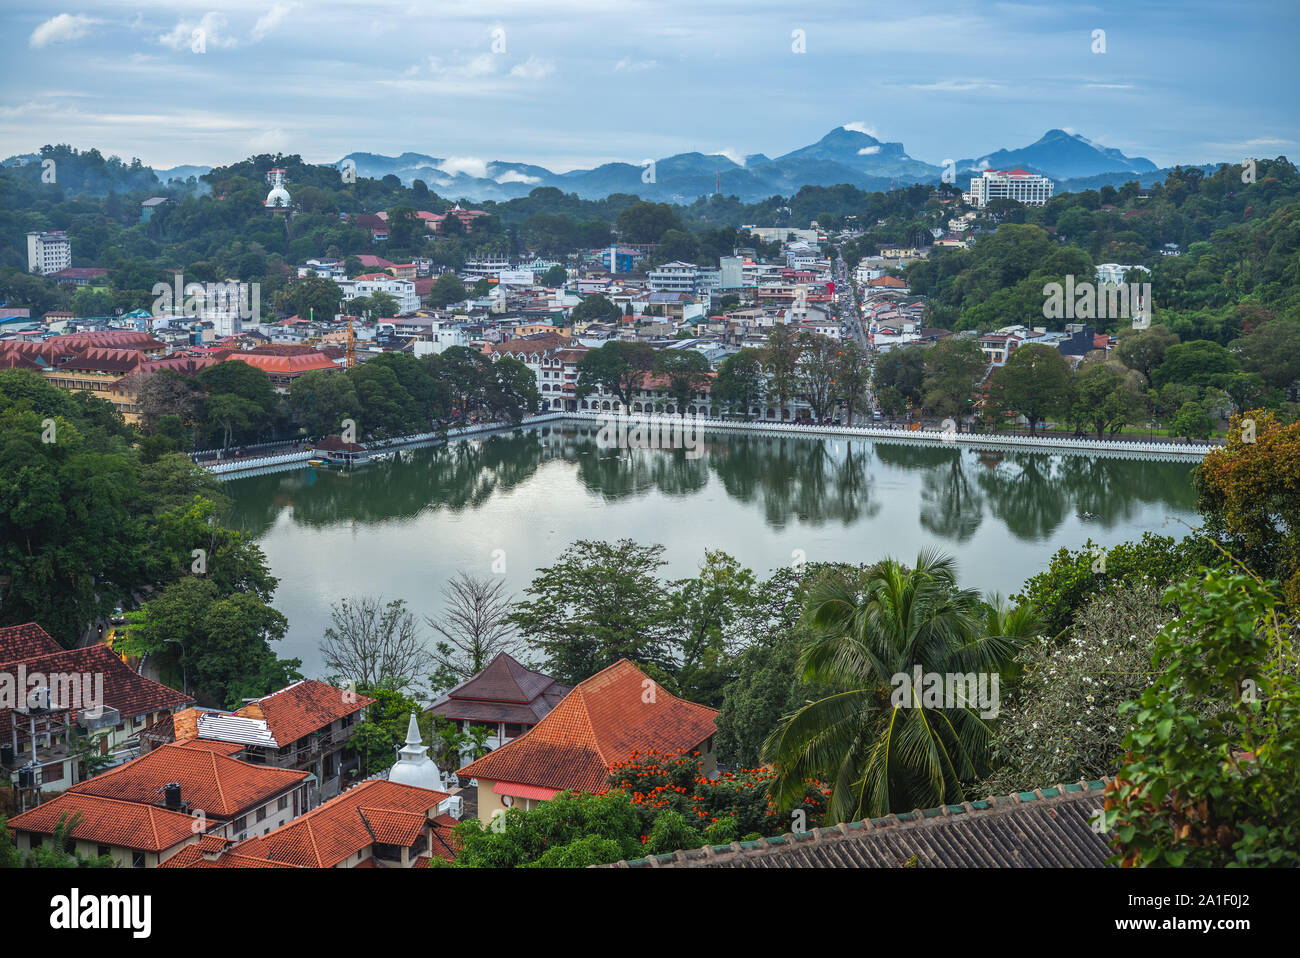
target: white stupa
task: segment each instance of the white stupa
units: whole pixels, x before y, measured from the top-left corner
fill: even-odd
[[[444,785],[442,773],[434,762],[428,756],[427,747],[423,745],[418,727],[416,713],[411,714],[405,746],[399,752],[399,759],[390,769],[388,777],[390,781],[438,791],[447,791]]]
[[[272,188],[269,192],[263,206],[272,209],[287,209],[290,205],[290,194],[284,186],[284,177],[287,171],[282,168],[276,168],[269,171],[267,175],[267,180],[272,183]]]

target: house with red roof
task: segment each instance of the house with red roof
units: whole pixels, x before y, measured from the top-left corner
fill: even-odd
[[[142,738],[142,748],[154,748],[169,742],[223,743],[234,748],[229,753],[253,764],[311,772],[308,808],[337,795],[359,767],[359,759],[350,742],[364,711],[374,700],[349,689],[340,689],[315,680],[302,680],[229,712],[214,710],[188,710],[150,729]]]
[[[527,810],[563,791],[603,792],[610,767],[639,751],[699,751],[706,774],[717,768],[712,748],[717,710],[674,697],[624,658],[580,683],[530,730],[460,770],[460,777],[477,779],[479,819],[485,824],[511,806]]]
[[[266,834],[225,846],[208,836],[168,859],[164,868],[203,867],[389,868],[427,867],[431,857],[453,860],[458,847],[450,832],[458,822],[439,808],[449,797],[447,793],[375,778],[355,786],[290,823]]]
[[[123,761],[135,754],[140,731],[192,703],[192,697],[136,673],[106,645],[64,650],[36,623],[0,628],[0,704],[0,781],[19,784],[20,804],[34,803],[41,792],[64,790],[81,780],[82,772],[73,743],[89,734],[103,755]]]
[[[52,839],[59,826],[68,824],[80,816],[70,833],[71,851],[85,858],[109,857],[121,868],[150,868],[158,866],[185,847],[199,841],[201,833],[194,830],[196,820],[192,815],[149,805],[68,792],[8,820],[7,825],[18,853],[24,854],[39,848]]]
[[[310,773],[303,770],[273,768],[240,760],[227,753],[226,743],[208,743],[200,740],[165,745],[124,764],[72,786],[68,794],[89,795],[181,813],[202,821],[195,833],[211,833],[237,841],[281,827],[308,809]]]
[[[548,714],[572,689],[555,681],[552,677],[526,667],[507,653],[501,652],[483,670],[441,696],[426,712],[445,717],[466,732],[477,726],[489,731],[488,747],[494,749],[520,736]]]

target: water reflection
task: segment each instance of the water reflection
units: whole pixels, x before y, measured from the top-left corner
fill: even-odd
[[[989,516],[1020,541],[1044,541],[1081,513],[1097,513],[1097,525],[1105,531],[1129,523],[1152,503],[1176,512],[1194,512],[1195,496],[1190,480],[1192,464],[830,439],[720,434],[703,437],[703,454],[693,459],[686,450],[600,449],[594,427],[567,426],[530,429],[410,452],[399,462],[372,465],[350,472],[311,469],[232,480],[225,487],[234,504],[231,523],[261,537],[288,507],[294,524],[321,528],[335,523],[372,524],[412,518],[432,510],[471,511],[553,469],[576,478],[576,489],[610,503],[655,494],[686,500],[714,487],[736,502],[756,506],[770,530],[785,530],[791,523],[849,525],[878,516],[884,507],[915,509],[923,531],[954,544],[969,542]]]

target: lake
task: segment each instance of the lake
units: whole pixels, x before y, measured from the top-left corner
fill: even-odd
[[[678,578],[695,573],[707,549],[722,549],[761,575],[797,560],[868,562],[890,554],[910,563],[922,547],[937,547],[956,556],[962,585],[1010,595],[1061,547],[1081,548],[1089,539],[1106,547],[1149,531],[1180,537],[1187,529],[1169,518],[1197,521],[1191,477],[1196,461],[1172,462],[842,439],[710,434],[699,451],[599,449],[594,424],[540,426],[405,453],[402,462],[372,464],[349,472],[311,468],[231,480],[222,485],[234,505],[229,524],[255,535],[280,583],[273,604],[289,619],[289,632],[276,654],[301,658],[306,676],[322,677],[318,647],[333,602],[346,595],[373,594],[404,599],[420,619],[440,613],[442,584],[459,569],[482,576],[499,572],[516,595],[575,539],[630,539],[665,545],[665,577]]]

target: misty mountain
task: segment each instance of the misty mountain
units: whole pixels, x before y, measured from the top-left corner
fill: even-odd
[[[962,173],[969,170],[1020,168],[1030,172],[1046,175],[1058,181],[1110,173],[1151,173],[1157,170],[1156,165],[1145,157],[1129,157],[1116,149],[1100,147],[1081,135],[1068,133],[1059,129],[1052,129],[1036,142],[1026,147],[1010,150],[1002,149],[978,158],[957,161],[957,170]]]

